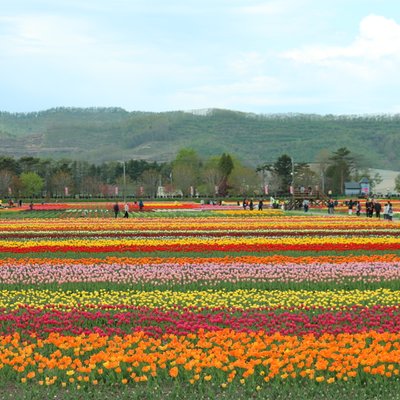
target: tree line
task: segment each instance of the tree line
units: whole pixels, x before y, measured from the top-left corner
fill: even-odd
[[[247,165],[236,157],[227,153],[207,158],[201,158],[193,148],[182,148],[173,161],[163,163],[140,160],[113,161],[100,164],[65,159],[59,160],[30,157],[15,158],[7,156],[0,156],[0,198],[23,198],[42,197],[48,198],[69,197],[114,197],[118,196],[131,197],[181,196],[188,197],[199,196],[214,197],[239,196],[288,195],[290,186],[318,187],[325,192],[330,191],[338,195],[343,194],[344,182],[351,180],[358,180],[367,176],[372,186],[380,181],[379,175],[372,176],[369,170],[360,168],[357,158],[346,148],[341,148],[334,152],[322,152],[316,163],[295,162],[295,159],[284,153],[272,162],[266,162],[256,168]]]

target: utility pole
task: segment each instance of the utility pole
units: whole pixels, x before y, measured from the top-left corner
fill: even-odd
[[[122,163],[123,169],[123,198],[124,204],[126,201],[126,170],[125,161],[121,160],[118,160],[118,162]]]
[[[124,203],[126,202],[126,174],[125,161],[123,161],[123,187],[124,185],[123,189],[123,193]]]
[[[292,176],[292,180],[291,184],[292,188],[292,194],[294,197],[295,186],[294,188],[295,180],[295,175],[294,160],[292,156],[291,158],[291,162],[292,170],[291,174]]]

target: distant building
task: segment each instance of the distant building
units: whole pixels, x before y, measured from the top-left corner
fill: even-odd
[[[368,179],[364,177],[365,178],[362,178],[360,182],[360,186],[361,194],[368,196],[370,193],[370,184]]]
[[[352,181],[354,182],[345,182],[344,187],[345,185],[345,195],[348,196],[359,196],[361,192],[361,188],[360,183],[356,182]]]
[[[364,177],[358,182],[350,181],[352,182],[345,182],[344,187],[346,196],[368,196],[370,193],[370,186],[369,181],[368,179]]]
[[[183,193],[182,190],[177,190],[173,188],[170,186],[158,186],[157,191],[157,197],[160,198],[168,198],[183,197]]]

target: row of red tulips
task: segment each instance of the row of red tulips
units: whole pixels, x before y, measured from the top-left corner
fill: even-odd
[[[123,231],[116,234],[108,232],[95,232],[95,237],[108,238],[135,238],[139,237],[144,238],[155,238],[185,237],[190,238],[196,236],[206,235],[208,237],[243,237],[247,236],[252,237],[267,237],[271,238],[280,237],[305,237],[305,231],[291,231],[290,233],[286,230],[252,230],[250,231],[208,231],[203,233],[183,231],[161,231],[156,233],[152,232],[138,231]],[[44,239],[48,238],[55,239],[64,239],[91,238],[94,236],[93,232],[87,231],[81,232],[28,232],[24,233],[18,232],[4,232],[0,233],[0,239]],[[343,231],[314,230],[306,233],[321,237],[340,237],[344,235]],[[369,230],[362,233],[362,237],[384,237],[388,235],[388,231],[379,231]],[[392,237],[400,237],[400,230],[396,231],[392,230],[389,235]],[[358,237],[361,235],[356,231],[351,232],[345,232],[346,236],[353,236]]]
[[[352,243],[350,239],[348,243],[294,244],[278,244],[274,243],[260,244],[247,243],[233,244],[220,244],[216,243],[212,244],[174,244],[146,245],[125,245],[121,244],[89,247],[89,246],[70,245],[60,246],[49,246],[35,245],[17,248],[4,247],[0,245],[0,252],[25,253],[73,252],[101,253],[120,252],[142,252],[147,253],[156,251],[173,252],[177,251],[184,252],[273,252],[302,251],[320,252],[329,251],[356,251],[360,250],[373,251],[382,251],[389,250],[393,251],[400,250],[400,243]]]
[[[105,306],[101,309],[87,307],[75,308],[47,306],[43,309],[23,307],[0,315],[0,335],[13,334],[17,332],[22,335],[34,335],[45,338],[49,333],[59,333],[65,335],[75,335],[96,333],[102,335],[124,335],[136,332],[143,332],[150,336],[160,337],[166,334],[185,335],[198,332],[199,330],[212,331],[228,328],[240,332],[263,331],[269,334],[280,333],[284,335],[294,335],[301,336],[310,334],[318,336],[328,333],[334,335],[344,333],[352,334],[370,331],[400,333],[400,307],[378,306],[369,308],[360,306],[348,307],[335,311],[314,307],[308,307],[292,309],[229,309],[225,308],[207,309],[184,309],[168,310],[128,306],[115,307]]]

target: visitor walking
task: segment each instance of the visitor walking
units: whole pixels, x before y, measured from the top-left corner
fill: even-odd
[[[334,214],[334,210],[335,204],[333,200],[331,198],[328,202],[328,214]]]
[[[361,212],[361,207],[362,209],[361,204],[361,202],[359,201],[357,201],[356,208],[356,215],[359,216],[360,216]]]
[[[139,211],[142,211],[144,207],[144,204],[142,200],[139,200]]]
[[[124,218],[128,218],[129,216],[129,207],[128,203],[125,203],[124,208]]]
[[[260,199],[258,205],[258,210],[261,211],[263,210],[263,199]]]
[[[113,207],[115,218],[117,218],[119,213],[120,209],[118,202],[116,202]]]

